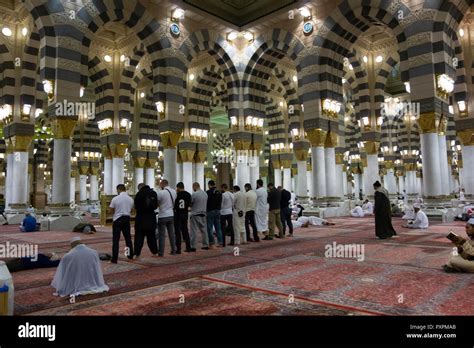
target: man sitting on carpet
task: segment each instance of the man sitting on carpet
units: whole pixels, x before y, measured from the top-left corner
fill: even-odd
[[[55,294],[63,297],[73,295],[73,296],[99,293],[108,291],[109,287],[105,284],[103,276],[98,252],[84,245],[80,237],[74,237],[71,241],[71,249],[62,259],[59,265],[51,285],[57,290]]]
[[[32,232],[39,231],[39,227],[37,223],[36,219],[29,211],[25,213],[25,217],[23,220],[22,225],[20,225],[20,228],[21,232]]]
[[[310,225],[319,226],[326,225],[324,226],[331,225],[335,225],[335,223],[332,223],[327,220],[314,216],[303,216],[296,219],[298,220],[293,221],[293,226],[297,228],[301,227],[306,228]]]
[[[358,203],[355,208],[351,211],[351,216],[354,217],[364,217],[364,212],[362,208]]]
[[[372,215],[373,213],[373,204],[367,199],[366,199],[363,204],[362,208],[365,214]]]
[[[421,206],[419,203],[415,203],[413,206],[415,213],[415,217],[413,221],[409,221],[407,225],[403,225],[403,227],[414,229],[427,229],[429,226],[429,221],[427,215],[421,210]]]
[[[474,218],[472,218],[465,224],[465,231],[469,238],[469,241],[459,236],[455,236],[452,241],[457,248],[458,255],[452,256],[449,261],[448,264],[443,266],[444,271],[450,273],[457,272],[461,272],[474,273]]]

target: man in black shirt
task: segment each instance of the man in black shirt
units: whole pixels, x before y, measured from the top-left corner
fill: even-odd
[[[281,192],[274,187],[273,183],[269,183],[267,186],[269,191],[268,193],[267,200],[269,204],[269,220],[268,218],[269,234],[263,240],[272,240],[275,236],[275,224],[278,228],[279,234],[279,238],[284,236],[283,228],[282,226],[280,214],[281,210],[280,211],[281,199]]]
[[[286,226],[288,223],[290,238],[293,234],[293,226],[291,218],[292,209],[289,206],[291,198],[291,193],[280,186],[278,188],[281,193],[281,201],[280,205],[281,213],[281,220],[283,228],[283,237],[285,234],[286,230]]]
[[[222,195],[220,191],[216,189],[215,181],[211,180],[208,183],[209,190],[206,192],[208,196],[207,205],[207,231],[209,240],[209,244],[212,249],[214,247],[215,241],[213,233],[213,226],[216,232],[219,246],[223,246],[223,239],[221,227],[220,214],[222,202]]]
[[[141,182],[138,186],[138,191],[135,197],[134,202],[136,212],[135,225],[134,248],[136,257],[139,258],[144,243],[144,239],[146,236],[148,247],[153,255],[158,255],[158,250],[155,232],[157,226],[155,210],[157,207],[157,193],[147,185]]]
[[[181,254],[181,248],[182,240],[184,239],[186,247],[185,251],[190,252],[192,251],[188,229],[188,213],[191,203],[191,197],[190,193],[186,191],[182,182],[179,182],[176,187],[177,195],[174,206],[174,219],[177,254]]]

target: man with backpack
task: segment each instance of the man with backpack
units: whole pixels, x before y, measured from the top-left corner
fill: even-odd
[[[141,251],[143,247],[145,236],[146,238],[148,247],[151,253],[155,256],[158,254],[158,247],[155,233],[156,227],[156,215],[155,211],[158,206],[158,201],[156,192],[147,185],[141,182],[138,186],[138,191],[135,197],[134,202],[136,211],[135,228],[134,246],[136,258],[140,257]]]

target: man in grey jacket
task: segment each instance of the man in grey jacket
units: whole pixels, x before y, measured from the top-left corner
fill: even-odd
[[[196,241],[198,230],[202,235],[203,250],[209,250],[209,240],[207,232],[207,219],[206,215],[208,195],[201,189],[199,183],[195,182],[192,187],[194,192],[191,197],[190,228],[190,236],[191,252],[196,252]]]

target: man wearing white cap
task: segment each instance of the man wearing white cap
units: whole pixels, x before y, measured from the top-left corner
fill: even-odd
[[[415,229],[425,229],[429,227],[429,221],[427,216],[421,209],[421,205],[418,203],[414,203],[413,207],[415,214],[415,218],[413,221],[409,221],[408,224],[403,226],[403,227]]]
[[[109,287],[105,284],[102,271],[98,252],[84,245],[80,237],[75,237],[70,241],[71,249],[61,260],[51,285],[56,289],[56,294],[62,297],[67,296],[73,296],[100,293],[108,291]]]
[[[443,266],[444,271],[449,273],[460,272],[474,273],[474,218],[470,218],[467,222],[465,226],[466,233],[469,238],[467,240],[460,236],[455,235],[449,238],[457,248],[457,252],[451,257],[447,265]]]

